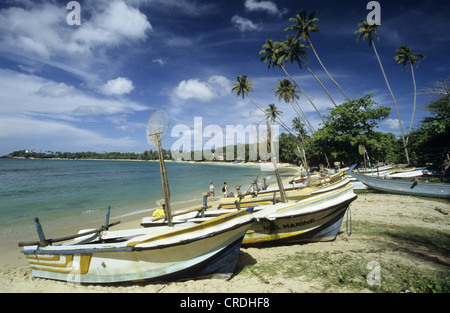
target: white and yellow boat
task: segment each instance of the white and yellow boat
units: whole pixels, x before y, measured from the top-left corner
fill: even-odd
[[[348,177],[342,172],[331,176],[324,177],[308,184],[307,186],[298,188],[294,186],[287,185],[283,187],[285,191],[286,195],[289,200],[300,200],[305,199],[317,194],[341,187],[349,183]],[[242,197],[237,196],[233,197],[221,198],[219,201],[218,209],[231,209],[236,207],[236,203],[242,208],[273,204],[281,201],[281,197],[279,192],[279,188],[275,187],[267,190],[261,190],[254,194],[246,195]]]
[[[349,206],[357,197],[353,191],[353,186],[347,178],[337,184],[333,184],[311,193],[302,200],[290,200],[286,203],[280,203],[256,206],[253,209],[254,222],[246,233],[242,245],[272,245],[289,243],[319,241],[329,241],[335,239],[340,229],[343,218]],[[177,217],[179,223],[194,222],[199,223],[219,215],[234,211],[236,207],[230,209],[210,210],[200,213],[200,211],[181,214]],[[141,225],[145,227],[151,227],[165,222],[151,218],[143,218]]]
[[[78,283],[112,283],[142,280],[152,280],[163,281],[212,276],[218,274],[231,275],[235,269],[239,251],[244,235],[254,220],[252,214],[242,211],[237,211],[232,213],[222,215],[199,224],[189,223],[179,224],[172,227],[167,226],[113,231],[99,229],[98,231],[81,231],[73,240],[57,245],[50,245],[58,240],[46,240],[38,222],[39,242],[18,244],[23,247],[22,251],[32,269],[32,276]]]
[[[243,241],[243,245],[283,244],[305,242],[334,240],[339,232],[343,218],[349,206],[357,197],[354,193],[352,184],[349,183],[339,188],[326,191],[299,201],[290,201],[287,203],[279,203],[255,208],[253,214],[256,220],[247,232]]]

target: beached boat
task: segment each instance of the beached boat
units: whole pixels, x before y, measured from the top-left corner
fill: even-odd
[[[109,231],[110,207],[107,212],[105,224],[97,230],[83,231],[76,235],[52,240],[46,240],[38,219],[35,220],[39,238],[38,242],[23,242],[18,245],[24,247],[22,251],[31,267],[32,276],[81,283],[111,283],[141,280],[175,280],[208,276],[219,274],[232,274],[236,265],[239,251],[244,235],[254,220],[252,215],[246,211],[239,211],[221,215],[198,224],[192,223],[173,224],[170,202],[170,195],[164,160],[162,155],[161,140],[168,131],[168,115],[162,111],[157,111],[151,115],[147,124],[147,138],[149,143],[157,147],[158,151],[164,200],[162,204],[167,216],[167,226]],[[58,246],[52,243],[66,241]]]
[[[373,189],[389,193],[396,194],[430,197],[443,198],[450,198],[450,184],[440,183],[419,182],[418,180],[410,181],[399,180],[393,179],[386,179],[357,174],[352,172],[351,175],[369,187]]]
[[[402,168],[400,169],[396,169],[392,171],[392,173],[387,175],[387,178],[400,178],[398,179],[406,178],[410,178],[419,177],[424,175],[423,173],[425,170],[425,168]]]
[[[283,244],[318,241],[327,241],[334,240],[339,232],[345,213],[350,205],[357,197],[353,191],[353,187],[350,183],[341,187],[324,192],[300,201],[290,201],[287,203],[281,203],[255,208],[253,215],[256,220],[247,232],[243,241],[243,245],[264,245]]]
[[[348,207],[357,197],[353,192],[353,186],[347,180],[345,184],[337,188],[331,188],[319,193],[310,195],[309,197],[299,201],[289,201],[286,203],[281,203],[257,206],[253,208],[253,215],[256,220],[250,227],[243,240],[243,245],[271,245],[302,242],[321,241],[329,241],[335,239],[340,229],[344,215]],[[193,217],[190,212],[179,215],[179,221],[190,222],[201,222],[212,218],[215,216],[237,210],[235,209],[208,210],[198,214]],[[143,218],[141,225],[145,227],[149,227],[157,225],[158,221],[148,218]],[[165,221],[159,221],[161,224]]]
[[[387,165],[385,166],[369,168],[359,168],[355,170],[358,174],[361,174],[369,176],[384,176],[388,175],[392,173],[392,165]]]
[[[338,188],[349,183],[348,179],[344,173],[342,172],[331,176],[323,177],[320,179],[310,183],[305,187],[298,187],[290,185],[283,186],[287,197],[290,200],[301,200],[316,194],[337,188]],[[222,198],[219,201],[218,209],[226,209],[235,208],[237,204],[242,208],[272,204],[274,204],[281,201],[281,197],[279,192],[279,188],[276,187],[272,188],[268,188],[265,190],[260,190],[254,193],[242,196],[238,196]]]
[[[99,229],[92,231],[82,231],[77,235],[64,238],[76,237],[72,240],[58,245],[50,245],[60,240],[46,240],[41,233],[39,242],[19,243],[24,247],[22,251],[32,269],[32,276],[78,283],[112,283],[141,280],[171,281],[189,278],[207,277],[219,274],[231,275],[235,269],[239,251],[243,238],[253,221],[253,216],[245,211],[237,211],[232,213],[225,214],[198,224],[188,223],[180,224],[170,227],[143,228],[113,231]]]

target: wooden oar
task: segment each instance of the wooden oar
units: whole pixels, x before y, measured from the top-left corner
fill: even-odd
[[[44,242],[48,244],[46,245],[51,245],[52,243],[64,241],[69,240],[87,235],[93,234],[95,233],[99,233],[104,230],[102,225],[102,227],[94,230],[73,235],[58,238],[52,239],[44,239]],[[26,242],[19,242],[18,245],[19,247],[35,245],[40,245],[42,244],[42,240],[38,241]],[[111,227],[116,225],[120,223],[120,221],[118,221],[108,225],[108,227]]]

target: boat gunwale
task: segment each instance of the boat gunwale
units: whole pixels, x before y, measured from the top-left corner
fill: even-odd
[[[151,250],[164,249],[179,245],[185,245],[190,243],[219,235],[245,226],[254,222],[254,218],[253,217],[245,221],[241,222],[211,233],[207,233],[184,240],[155,246],[145,247],[137,247],[135,246],[144,242],[138,242],[133,245],[128,244],[125,246],[105,248],[98,247],[88,248],[90,247],[85,247],[77,249],[47,249],[49,250],[41,249],[23,249],[20,253],[29,254],[44,254],[50,255],[59,254],[63,255],[78,254],[103,253],[130,252],[137,252]],[[192,227],[196,228],[202,224],[194,225]],[[83,244],[82,246],[87,246],[90,244]],[[98,245],[104,245],[106,244],[98,243]],[[173,235],[175,236],[179,235],[179,233]],[[245,214],[251,215],[249,212]],[[179,231],[185,231],[185,229]],[[65,247],[71,247],[70,245]],[[241,213],[246,211],[242,211]]]

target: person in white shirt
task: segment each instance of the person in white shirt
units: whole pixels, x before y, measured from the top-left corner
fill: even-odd
[[[215,201],[215,187],[212,181],[209,187],[209,191],[210,199],[211,201]]]

